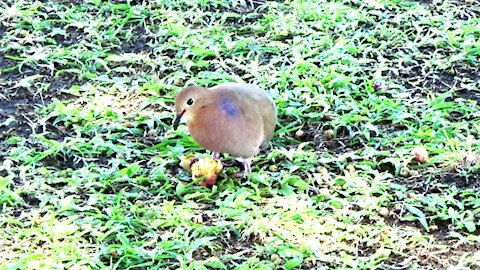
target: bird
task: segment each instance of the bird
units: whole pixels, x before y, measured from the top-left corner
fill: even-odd
[[[269,94],[255,85],[239,83],[223,83],[210,88],[192,85],[184,88],[178,92],[175,101],[176,116],[172,126],[175,130],[181,122],[185,122],[191,136],[195,142],[204,148],[211,151],[213,159],[219,159],[221,153],[227,153],[235,157],[243,163],[244,174],[250,174],[252,158],[268,145],[272,138],[275,130],[277,119],[277,107]]]

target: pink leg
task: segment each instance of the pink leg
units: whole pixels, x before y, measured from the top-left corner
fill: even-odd
[[[212,159],[217,160],[219,160],[220,156],[220,153],[218,152],[212,152],[212,157],[211,155]]]
[[[251,164],[252,160],[250,159],[247,159],[243,160],[244,172],[246,174],[248,174],[252,172],[251,169]]]
[[[249,159],[245,159],[237,158],[238,161],[242,162],[242,163],[244,167],[244,171],[242,172],[237,172],[234,176],[234,177],[239,178],[241,178],[245,176],[245,174],[250,174],[252,172],[251,169],[251,158]]]

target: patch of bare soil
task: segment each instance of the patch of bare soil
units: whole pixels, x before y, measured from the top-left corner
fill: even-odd
[[[71,83],[68,77],[64,76],[56,77],[52,77],[47,70],[39,69],[41,70],[28,69],[22,72],[15,70],[0,76],[0,82],[7,79],[14,83],[26,77],[38,74],[44,76],[44,81],[51,81],[50,90],[41,92],[35,92],[31,89],[27,89],[22,87],[18,87],[14,85],[6,86],[0,97],[0,141],[8,138],[14,136],[28,137],[32,132],[32,127],[38,118],[35,110],[37,105],[45,106],[51,102],[52,98],[57,98],[62,99],[68,96],[59,92],[59,89],[69,87]]]
[[[66,134],[63,133],[53,125],[39,125],[40,117],[35,110],[40,106],[45,106],[49,104],[53,98],[64,99],[70,97],[60,91],[73,85],[74,78],[66,74],[59,76],[53,76],[50,70],[43,68],[35,68],[25,65],[20,67],[17,62],[7,58],[6,55],[15,53],[6,52],[0,54],[0,90],[0,162],[2,162],[5,156],[10,152],[12,145],[8,143],[8,139],[14,137],[21,137],[28,140],[32,133],[40,133],[47,130],[56,137],[63,138]],[[19,82],[28,77],[40,74],[39,81],[50,86],[46,89],[38,90],[33,86],[27,87]],[[35,200],[25,197],[25,202],[36,204]],[[14,183],[19,184],[20,180],[16,179]],[[62,162],[56,161],[55,164]]]
[[[241,238],[234,233],[236,232],[230,232],[230,238],[218,238],[214,240],[211,246],[216,247],[212,249],[208,248],[201,248],[193,253],[193,258],[199,260],[210,257],[214,254],[216,258],[217,257],[221,257],[227,255],[231,255],[237,257],[237,259],[233,259],[230,263],[239,263],[247,258],[251,257],[255,249],[255,244],[260,244],[258,240],[254,239],[247,239]],[[227,233],[223,234],[227,236]]]
[[[341,154],[365,147],[362,141],[357,138],[353,138],[350,134],[350,131],[345,127],[341,127],[334,131],[334,128],[328,122],[333,120],[331,115],[325,115],[320,121],[320,123],[316,122],[308,123],[299,130],[291,132],[290,137],[295,138],[301,142],[309,142],[313,148],[314,148],[318,151],[327,151],[336,154]],[[286,126],[290,122],[284,119],[279,120]]]
[[[460,262],[461,256],[468,252],[474,252],[480,248],[480,244],[466,244],[462,241],[458,239],[450,237],[451,229],[447,226],[438,226],[437,230],[430,232],[437,244],[430,247],[414,250],[414,256],[407,257],[399,255],[393,254],[383,263],[387,269],[410,269],[414,266],[420,266],[427,269],[450,269],[451,265],[456,265]],[[385,220],[390,225],[397,228],[403,228],[408,231],[410,231],[415,228],[424,232],[424,229],[419,222],[408,221],[402,220],[395,216],[391,216]],[[400,215],[402,210],[398,209],[391,209],[396,215]],[[408,254],[409,250],[403,251]]]
[[[432,0],[410,0],[413,2],[417,2],[423,4],[428,5],[432,3]]]
[[[123,52],[128,53],[138,53],[146,51],[152,51],[152,48],[147,45],[147,38],[145,30],[146,29],[142,26],[137,26],[139,27],[135,27],[133,31],[134,35],[130,43],[129,43],[122,48]]]
[[[457,18],[462,20],[466,20],[480,16],[480,2],[476,1],[471,1],[471,2],[463,0],[448,0],[449,4],[455,8],[455,13]],[[408,0],[412,2],[417,2],[427,7],[434,12],[438,14],[444,12],[442,5],[443,1],[442,2],[438,2],[431,0]]]
[[[412,269],[419,267],[422,269],[452,269],[453,266],[458,265],[462,256],[467,252],[477,249],[479,247],[461,244],[457,241],[451,241],[441,243],[446,246],[442,249],[433,249],[429,251],[416,251],[420,253],[416,256],[412,256],[407,258],[397,255],[393,255],[383,262],[385,269]]]
[[[27,91],[21,91],[14,94],[8,96],[4,94],[0,99],[0,141],[4,140],[14,135],[19,136],[26,137],[30,135],[32,131],[29,125],[28,119],[29,115],[31,117],[35,115],[32,108],[28,104],[32,102],[31,97],[32,96],[25,93]]]
[[[471,89],[464,86],[465,80],[470,81],[471,88],[480,87],[480,77],[473,67],[469,69],[465,68],[453,68],[449,70],[431,71],[433,70],[425,70],[418,66],[408,67],[399,70],[401,79],[398,80],[409,90],[417,94],[421,94],[426,95],[425,91],[433,91],[441,93],[455,89],[457,97],[474,100],[478,103],[480,103],[480,91],[471,90]]]
[[[480,175],[475,175],[469,178],[462,176],[455,172],[446,172],[439,170],[439,173],[433,176],[424,176],[404,178],[395,178],[394,182],[399,185],[406,186],[414,194],[418,194],[418,196],[425,196],[429,194],[436,194],[440,195],[444,192],[443,189],[454,186],[460,190],[464,190],[463,195],[459,194],[454,196],[454,199],[465,202],[466,198],[461,196],[468,196],[468,191],[473,192],[480,189]],[[455,227],[451,220],[443,220],[437,219],[432,222],[437,227],[432,234],[437,240],[446,241],[452,240],[447,236],[454,231],[459,231],[453,227]],[[424,230],[423,226],[418,222],[410,222],[400,221],[396,219],[389,220],[395,224],[396,224],[414,226],[420,230]],[[475,210],[475,205],[467,202],[462,206],[464,210]],[[400,216],[402,215],[402,209],[394,209],[393,211]],[[480,229],[473,233],[475,234],[480,234]]]
[[[454,186],[460,189],[480,189],[480,175],[473,175],[468,178],[459,174],[458,172],[450,171],[445,171],[439,170],[438,174],[437,174],[431,179],[429,179],[425,176],[416,177],[412,178],[399,179],[398,184],[402,184],[422,194],[433,193],[439,193],[438,187],[439,185],[448,186]]]

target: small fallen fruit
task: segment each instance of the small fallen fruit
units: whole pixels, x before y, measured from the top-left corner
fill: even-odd
[[[190,154],[181,158],[180,166],[188,171],[192,173],[192,179],[196,180],[203,177],[203,180],[199,181],[199,185],[205,186],[210,188],[215,184],[218,174],[222,171],[223,167],[222,162],[215,160],[210,157],[199,158],[192,154]]]
[[[334,136],[334,132],[333,129],[328,129],[324,131],[324,138],[327,140],[332,140]]]
[[[36,214],[33,218],[33,221],[34,225],[41,225],[39,224],[43,223],[43,219],[42,218],[40,215]]]
[[[13,161],[9,159],[5,159],[2,164],[5,169],[7,170],[11,170],[11,169],[13,165]]]
[[[270,165],[269,167],[269,171],[273,172],[277,172],[278,170],[278,166],[276,165]]]
[[[198,161],[200,159],[193,154],[189,154],[187,155],[182,157],[180,162],[180,166],[184,169],[190,172],[191,172],[191,168],[192,164]]]
[[[110,255],[114,257],[118,257],[119,255],[118,251],[115,249],[111,249],[109,252]]]
[[[132,122],[128,121],[129,122],[125,122],[125,126],[128,128],[133,128],[134,126],[134,124]]]
[[[330,190],[327,188],[321,188],[318,190],[318,194],[321,195],[326,195],[324,196],[330,195]]]
[[[428,158],[428,151],[422,146],[417,146],[412,149],[411,153],[420,163],[424,163],[427,162]]]
[[[205,177],[199,184],[210,188],[215,184],[218,174],[222,171],[223,167],[222,163],[209,157],[201,159],[191,165],[192,172],[192,176],[195,180],[201,177]]]
[[[300,129],[295,132],[295,137],[297,138],[301,138],[305,136],[305,131],[304,131]]]
[[[421,195],[413,192],[409,192],[408,194],[407,192],[407,198],[417,198],[421,197]]]
[[[155,137],[157,133],[154,129],[152,129],[148,131],[147,134],[148,137]]]
[[[400,175],[404,177],[409,177],[410,175],[410,169],[407,167],[402,167],[400,171]]]
[[[325,167],[321,166],[317,166],[316,169],[317,172],[320,173],[326,173],[324,174],[328,173],[328,171]]]
[[[389,212],[388,208],[382,207],[381,209],[380,207],[379,214],[384,217],[388,217],[389,216]]]

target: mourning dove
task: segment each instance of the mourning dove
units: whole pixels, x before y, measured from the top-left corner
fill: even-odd
[[[277,111],[276,106],[271,97],[255,85],[234,83],[224,83],[211,88],[207,88],[195,86],[189,86],[181,90],[178,94],[175,101],[176,117],[172,126],[176,129],[181,121],[186,123],[191,136],[199,145],[213,152],[213,157],[218,158],[220,153],[228,153],[235,157],[243,163],[245,173],[251,173],[251,159],[258,154],[261,148],[267,145],[272,138],[275,129],[277,117]]]

